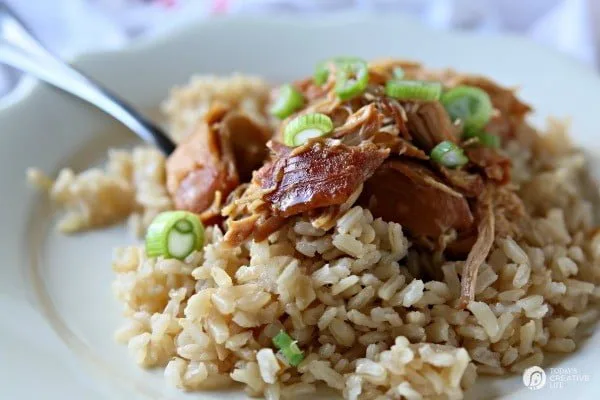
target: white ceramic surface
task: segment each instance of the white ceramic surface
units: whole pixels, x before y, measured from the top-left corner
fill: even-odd
[[[52,174],[67,165],[79,170],[102,161],[107,148],[133,143],[135,139],[99,112],[55,90],[28,80],[9,98],[0,103],[0,242],[4,260],[0,265],[0,399],[127,399],[244,398],[240,391],[188,395],[166,387],[160,372],[141,371],[133,363],[124,347],[114,343],[111,335],[120,322],[120,307],[112,297],[110,260],[113,247],[132,241],[123,227],[65,237],[52,232],[53,215],[47,201],[25,185],[25,168],[34,165]],[[597,137],[600,114],[600,80],[594,72],[559,54],[515,37],[479,37],[430,31],[411,21],[395,16],[370,16],[346,15],[330,19],[225,19],[187,26],[165,36],[133,46],[123,51],[81,55],[74,63],[140,108],[155,108],[174,84],[184,83],[193,72],[223,74],[235,71],[260,74],[276,83],[311,73],[316,62],[331,55],[350,54],[368,58],[390,56],[420,60],[433,67],[453,66],[457,69],[489,75],[503,83],[522,86],[522,96],[537,107],[536,122],[551,114],[573,118],[573,138],[593,153],[600,149]],[[595,372],[600,353],[600,334],[599,330],[574,354],[562,360],[557,366],[572,368],[590,376],[590,383],[569,384],[565,390],[547,388],[532,392],[523,386],[520,378],[484,381],[470,397],[476,398],[504,397],[529,399],[598,398],[600,391],[600,375]]]

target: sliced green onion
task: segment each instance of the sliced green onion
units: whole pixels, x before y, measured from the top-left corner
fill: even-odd
[[[326,135],[333,130],[333,122],[328,116],[320,113],[313,113],[299,116],[289,122],[284,129],[284,142],[287,146],[294,147],[302,145],[312,138],[321,137]]]
[[[158,257],[183,259],[194,251],[202,248],[204,237],[204,227],[197,215],[186,211],[168,211],[159,214],[152,222],[148,229],[145,240],[145,246],[147,257]]]
[[[501,144],[500,137],[486,132],[482,132],[478,137],[481,144],[486,147],[495,148],[499,148]]]
[[[493,111],[493,107],[489,95],[480,88],[468,86],[459,86],[445,92],[442,96],[440,100],[453,120],[461,120],[466,130],[481,130],[489,121]]]
[[[348,100],[358,95],[364,91],[368,84],[369,75],[368,70],[368,66],[366,62],[360,59],[354,58],[348,58],[350,59],[336,60],[336,77],[335,92],[341,100]]]
[[[282,329],[273,339],[273,343],[281,352],[290,365],[294,366],[298,366],[302,361],[304,357],[303,353],[298,346],[296,341],[284,331]]]
[[[281,119],[284,119],[303,106],[304,102],[304,99],[301,93],[290,84],[281,85],[278,98],[271,108],[271,114]]]
[[[336,57],[331,59],[325,60],[318,63],[315,69],[313,76],[314,83],[320,86],[324,84],[328,80],[330,70],[329,69],[330,65],[334,65],[336,66],[359,61],[357,62],[363,61],[359,58],[353,57]]]
[[[329,75],[328,62],[330,61],[323,61],[318,64],[317,65],[314,73],[313,76],[314,83],[319,86],[324,84],[327,80]]]
[[[393,75],[394,79],[400,80],[404,78],[405,74],[403,68],[399,67],[395,67],[393,70]]]
[[[459,167],[466,164],[469,160],[465,155],[463,150],[459,146],[452,142],[448,141],[441,142],[433,148],[430,154],[431,159],[436,162],[446,167],[450,168],[454,168]]]
[[[500,148],[501,142],[499,136],[482,131],[475,131],[467,129],[463,135],[464,138],[477,138],[480,144],[486,147],[495,148]]]
[[[413,80],[391,80],[386,83],[385,92],[387,96],[402,100],[427,100],[425,101],[437,100],[440,98],[442,91],[442,85],[437,82],[433,82]]]

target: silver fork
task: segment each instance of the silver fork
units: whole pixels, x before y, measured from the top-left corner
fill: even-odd
[[[162,129],[116,95],[95,81],[58,58],[43,47],[26,26],[6,4],[0,1],[0,62],[33,75],[50,84],[86,101],[102,110],[122,123],[146,142],[154,145],[167,155],[173,151],[175,146]]]

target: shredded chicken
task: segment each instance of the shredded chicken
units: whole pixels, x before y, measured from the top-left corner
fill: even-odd
[[[459,134],[459,127],[452,123],[448,114],[440,102],[434,101],[426,102],[407,102],[403,103],[404,109],[406,110],[408,130],[416,143],[425,150],[429,151],[439,143],[445,141],[458,142]]]
[[[474,221],[468,202],[464,196],[442,182],[431,170],[416,162],[405,159],[389,159],[375,173],[372,178],[365,182],[363,192],[359,201],[365,206],[369,208],[375,217],[380,217],[387,221],[397,222],[408,229],[413,236],[424,236],[434,239],[450,229],[461,231],[469,229]]]
[[[523,225],[528,224],[529,220],[525,211],[525,207],[522,200],[517,193],[515,187],[506,186],[490,186],[489,188],[492,192],[492,198],[494,199],[495,229],[497,237],[505,237],[510,236],[515,240],[521,237]]]
[[[294,82],[294,85],[303,95],[306,100],[311,101],[319,99],[325,96],[328,92],[333,86],[334,82],[330,81],[323,85],[316,85],[311,77]]]
[[[353,206],[362,192],[363,188],[362,183],[350,196],[344,203],[338,206],[332,206],[310,212],[311,223],[314,227],[319,229],[328,230],[334,227],[339,217],[345,212]]]
[[[436,166],[441,175],[445,178],[449,185],[453,187],[467,197],[477,197],[483,192],[484,184],[482,177],[480,175],[459,169],[451,169],[441,166]]]
[[[374,143],[384,148],[389,149],[391,154],[400,155],[423,160],[428,160],[429,156],[423,151],[407,140],[397,136],[394,136],[385,132],[379,132],[370,140]]]
[[[377,110],[374,103],[368,105],[361,108],[347,118],[344,124],[335,130],[333,136],[337,138],[342,138],[344,144],[351,145],[357,145],[363,140],[370,138],[380,130],[384,116],[379,112]]]
[[[235,166],[234,156],[230,143],[226,140],[222,141],[218,129],[217,121],[201,121],[195,132],[185,139],[177,148],[167,161],[167,187],[174,201],[176,208],[201,213],[212,204],[217,190],[226,195],[239,184],[239,178]]]
[[[466,150],[466,154],[470,161],[482,171],[487,178],[495,181],[502,185],[506,184],[510,182],[511,160],[507,157],[500,154],[496,149],[483,147],[475,147]]]
[[[219,212],[216,208],[221,204],[214,201],[224,198],[242,182],[250,179],[253,170],[261,166],[267,154],[265,144],[270,136],[269,131],[243,114],[228,112],[227,108],[217,104],[207,113],[204,120],[199,123],[195,132],[181,143],[167,161],[167,187],[174,201],[176,208],[201,213],[204,223],[214,222]]]
[[[388,122],[383,129],[387,128],[387,130],[407,140],[411,140],[411,136],[406,125],[408,117],[407,116],[406,111],[402,105],[395,99],[384,97],[378,97],[378,108],[383,112],[386,117],[383,123]]]
[[[250,182],[254,171],[262,166],[269,153],[266,144],[271,136],[271,132],[263,126],[258,124],[244,114],[236,113],[229,113],[223,120],[221,127],[221,134],[223,138],[230,142],[233,152],[237,172],[241,182]]]
[[[461,288],[460,307],[464,308],[470,301],[474,300],[477,274],[480,266],[485,261],[494,242],[495,228],[495,217],[493,209],[494,204],[492,199],[491,192],[485,191],[480,199],[480,203],[478,209],[479,224],[477,229],[478,233],[477,239],[469,253],[463,267],[461,283]]]
[[[328,139],[324,141],[312,141],[303,146],[293,149],[273,141],[269,145],[274,154],[272,160],[256,171],[252,183],[242,196],[224,209],[224,215],[235,218],[229,222],[225,240],[231,245],[238,245],[251,236],[258,241],[266,239],[269,235],[281,227],[290,216],[304,212],[310,212],[315,226],[329,229],[338,216],[353,204],[360,193],[362,185],[388,156],[389,151],[369,143],[364,143],[359,146],[346,146],[335,140]]]
[[[224,220],[221,214],[221,210],[224,204],[222,192],[220,191],[216,191],[213,200],[212,204],[202,212],[200,214],[200,218],[202,222],[206,225],[215,225],[219,224]]]
[[[179,146],[168,162],[168,187],[177,207],[200,213],[206,223],[224,223],[226,242],[235,247],[252,237],[257,242],[264,240],[298,214],[308,216],[313,226],[325,230],[331,229],[341,215],[357,202],[366,207],[377,217],[400,223],[418,251],[435,252],[441,259],[466,259],[462,275],[461,305],[473,299],[478,268],[485,261],[495,237],[519,237],[528,221],[522,203],[511,183],[511,161],[501,150],[485,147],[475,139],[463,140],[463,124],[453,122],[441,102],[398,100],[385,95],[385,83],[394,77],[396,67],[403,68],[405,79],[438,80],[446,89],[464,84],[479,87],[489,95],[495,111],[484,131],[499,136],[504,142],[518,134],[525,124],[524,119],[530,108],[516,98],[514,91],[499,86],[485,78],[459,74],[451,70],[432,71],[422,68],[420,64],[393,60],[370,63],[368,85],[363,92],[348,100],[341,100],[335,93],[335,63],[329,66],[330,72],[325,84],[317,85],[311,77],[292,84],[304,97],[305,105],[283,121],[274,135],[245,115],[218,104],[213,105],[193,136]],[[334,128],[327,138],[313,139],[295,149],[282,144],[284,127],[296,116],[315,112],[323,113],[331,119]],[[470,162],[452,170],[429,159],[430,151],[442,141],[451,141],[463,149]],[[437,264],[423,265],[423,276],[435,276]]]
[[[495,236],[499,238],[511,237],[516,240],[521,237],[524,226],[530,222],[525,211],[524,204],[513,188],[509,186],[502,186],[488,185],[486,189],[492,193],[488,195],[494,200],[493,209],[495,224]],[[478,231],[475,225],[470,230],[461,232],[451,241],[444,246],[447,257],[451,259],[463,259],[470,251],[473,247],[478,237]]]
[[[383,83],[394,77],[393,72],[394,68],[401,68],[404,72],[405,76],[411,79],[416,78],[416,75],[423,69],[420,63],[409,61],[386,58],[373,60],[369,64],[370,70],[375,72],[383,78]]]

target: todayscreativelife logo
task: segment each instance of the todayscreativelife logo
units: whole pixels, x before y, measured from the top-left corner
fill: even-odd
[[[563,389],[571,385],[586,384],[591,381],[591,375],[584,373],[576,368],[572,367],[563,367],[549,368],[545,370],[539,366],[533,366],[524,370],[522,378],[524,386],[525,386],[531,390],[538,390],[545,387],[551,390],[559,389]]]
[[[545,386],[547,377],[545,371],[541,367],[537,366],[533,366],[526,369],[523,373],[523,382],[525,386],[531,390],[537,390],[542,388]]]

